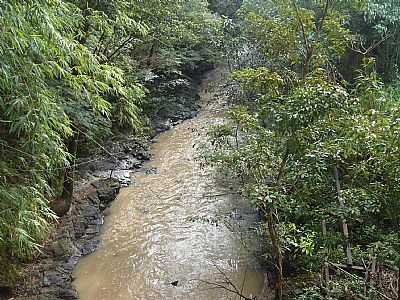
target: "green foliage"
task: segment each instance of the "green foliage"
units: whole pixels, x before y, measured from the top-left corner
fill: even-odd
[[[210,134],[215,150],[210,161],[220,167],[230,169],[230,174],[241,180],[243,194],[266,215],[266,237],[269,245],[276,244],[270,224],[278,227],[278,235],[285,262],[295,267],[317,272],[325,260],[344,264],[346,255],[341,249],[345,239],[338,225],[343,219],[349,224],[354,263],[360,265],[371,257],[377,257],[378,261],[399,261],[399,231],[398,178],[400,170],[397,160],[400,147],[398,138],[399,114],[397,85],[386,86],[378,75],[376,58],[366,55],[351,84],[342,80],[342,75],[337,67],[354,42],[356,33],[351,32],[349,11],[369,8],[362,3],[334,1],[270,1],[263,4],[258,1],[246,1],[242,8],[242,22],[248,47],[256,48],[263,56],[264,60],[234,71],[231,78],[240,90],[245,106],[232,109],[229,115],[230,123],[214,128]],[[361,280],[348,278],[335,281],[321,289],[311,289],[297,299],[337,299],[341,297],[351,297],[365,293],[359,288]],[[328,234],[324,237],[321,227],[323,220],[327,225]],[[375,299],[376,294],[371,290],[367,299]],[[268,217],[272,212],[276,216],[273,224]],[[338,179],[334,174],[338,168]],[[275,262],[277,256],[272,252]]]
[[[232,17],[240,7],[242,3],[242,0],[227,0],[223,1],[217,0],[210,0],[209,3],[209,8],[213,11],[218,13],[221,15]]]
[[[372,56],[377,59],[377,70],[384,80],[390,82],[396,81],[398,76],[399,54],[400,49],[399,46],[400,37],[399,32],[399,4],[397,0],[384,1],[378,0],[366,0],[362,1],[351,1],[345,6],[349,16],[349,22],[351,30],[355,33],[352,50],[348,52],[347,58],[345,60],[345,67],[351,67],[349,71],[343,68],[343,72],[347,79],[351,81],[353,74],[346,74],[359,67],[363,57]],[[351,4],[359,4],[357,5],[349,5]]]
[[[1,96],[0,100],[1,132],[0,148],[2,153],[0,192],[0,260],[29,258],[40,246],[40,242],[46,235],[49,229],[50,223],[55,217],[48,207],[48,198],[54,194],[49,184],[51,177],[57,174],[56,170],[67,166],[70,155],[62,142],[73,134],[73,124],[90,128],[93,122],[87,120],[87,115],[76,110],[85,107],[93,119],[103,116],[110,117],[113,104],[110,100],[111,96],[121,99],[125,96],[135,99],[144,95],[125,86],[122,69],[104,64],[86,47],[74,39],[80,24],[81,11],[74,5],[60,1],[39,1],[23,3],[11,1],[0,5],[1,17],[0,50],[2,58],[0,65],[1,74],[0,87]],[[131,123],[138,116],[132,101],[125,98],[129,106],[122,106],[132,114],[123,114]]]
[[[272,94],[269,96],[274,97],[280,95],[284,85],[284,81],[278,74],[273,72],[269,69],[264,67],[253,69],[244,69],[236,71],[231,78],[239,82],[242,88],[243,89],[249,92],[267,94],[265,93]]]
[[[58,197],[54,182],[73,162],[76,153],[67,147],[70,141],[83,136],[88,139],[99,138],[110,134],[113,127],[127,128],[136,132],[143,130],[148,118],[143,112],[148,96],[156,93],[156,87],[184,79],[186,69],[194,69],[201,61],[212,57],[206,48],[218,44],[220,19],[207,10],[208,3],[202,0],[180,1],[129,1],[123,0],[101,1],[65,0],[11,1],[0,3],[0,134],[0,267],[32,257],[40,248],[40,244],[46,236],[56,218],[49,208],[49,199]],[[149,85],[144,74],[153,74],[153,78],[163,77],[163,81],[152,81]],[[6,272],[2,272],[0,280],[8,280]]]
[[[368,297],[364,296],[364,290],[365,284],[362,279],[352,278],[341,278],[340,280],[329,282],[328,286],[323,288],[319,287],[315,287],[307,288],[299,295],[292,298],[298,300],[324,300],[347,299],[357,299],[361,295],[363,295],[363,299],[380,299],[380,295],[374,289],[370,291]]]
[[[243,6],[244,24],[247,35],[253,39],[258,45],[260,51],[271,66],[272,70],[281,72],[292,79],[295,72],[304,78],[310,71],[320,68],[328,70],[331,66],[344,52],[351,39],[350,31],[345,27],[346,17],[335,9],[330,2],[325,6],[320,5],[318,1],[311,1],[308,6],[300,7],[298,1],[270,1],[264,7],[274,7],[274,9],[266,10],[264,14],[260,14],[256,11],[251,10],[251,6]]]

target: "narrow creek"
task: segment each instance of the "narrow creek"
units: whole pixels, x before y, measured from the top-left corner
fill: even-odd
[[[97,251],[81,260],[74,274],[75,279],[74,284],[82,300],[169,299],[197,299],[201,300],[240,299],[235,295],[221,288],[217,288],[209,283],[220,283],[225,274],[240,290],[243,284],[243,294],[263,299],[262,294],[265,276],[251,252],[252,245],[243,240],[256,220],[256,214],[245,201],[231,194],[218,181],[213,171],[203,167],[198,157],[200,153],[199,146],[204,142],[207,129],[210,125],[223,121],[224,106],[223,99],[215,100],[209,87],[220,79],[220,70],[209,73],[201,88],[201,98],[202,108],[197,117],[183,122],[172,129],[160,135],[152,146],[152,159],[145,167],[146,171],[135,173],[131,187],[123,189],[111,208],[102,230],[101,245]]]

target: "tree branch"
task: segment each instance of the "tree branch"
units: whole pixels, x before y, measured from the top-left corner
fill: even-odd
[[[117,47],[111,54],[107,56],[107,60],[109,61],[120,51],[130,42],[135,38],[131,35],[121,43],[120,46]]]
[[[371,45],[367,48],[364,47],[361,40],[360,45],[363,49],[357,49],[354,47],[354,43],[352,43],[352,45],[351,49],[355,52],[363,55],[364,56],[366,55],[378,47],[384,42],[390,38],[394,36],[393,32],[392,34],[388,34],[384,36],[381,40],[377,41],[378,42],[373,41]]]

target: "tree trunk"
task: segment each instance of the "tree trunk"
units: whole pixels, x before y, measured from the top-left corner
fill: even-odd
[[[147,61],[146,63],[147,67],[150,67],[152,62],[152,59],[154,55],[156,45],[155,44],[156,42],[154,41],[151,46],[148,57],[147,56]]]
[[[400,300],[400,267],[398,272],[398,276],[397,285],[398,283],[397,290],[397,300]]]
[[[325,256],[324,260],[324,264],[323,269],[322,276],[325,282],[328,283],[330,279],[329,267],[327,259],[327,256]],[[326,220],[323,220],[322,223],[322,233],[324,241],[324,246],[326,246],[327,230]]]
[[[69,162],[69,166],[65,168],[64,172],[63,185],[63,190],[61,196],[53,201],[51,205],[52,210],[60,217],[66,214],[69,210],[71,206],[72,202],[74,187],[74,165],[75,157],[77,149],[77,135],[67,141],[67,147],[68,151],[73,157]]]
[[[67,143],[67,147],[68,151],[71,155],[73,155],[72,159],[69,162],[69,166],[65,169],[64,176],[64,180],[62,198],[67,200],[70,202],[72,198],[74,189],[74,166],[75,158],[77,150],[78,143],[77,142],[78,136],[75,136],[70,139]]]
[[[280,238],[277,228],[278,222],[277,215],[278,215],[277,211],[269,207],[266,212],[266,216],[268,229],[270,237],[272,244],[273,255],[275,260],[275,265],[277,277],[275,288],[275,299],[281,300],[283,296],[283,284],[284,280],[283,275],[283,259]],[[285,152],[279,167],[278,172],[276,179],[276,187],[280,186],[285,171],[285,167],[289,157],[289,148],[287,148]]]
[[[277,300],[282,300],[283,294],[282,296],[283,288],[283,260],[280,242],[279,234],[276,229],[277,223],[276,219],[272,210],[273,209],[268,209],[266,216],[267,220],[268,229],[270,237],[272,244],[273,255],[275,260],[275,265],[277,277],[275,287],[275,296]]]
[[[64,174],[63,191],[61,196],[62,198],[63,199],[69,202],[71,201],[73,193],[74,188],[73,171],[73,166],[70,166],[65,169]]]
[[[341,216],[342,229],[345,245],[346,260],[347,266],[351,269],[353,263],[352,262],[352,253],[351,246],[349,238],[349,234],[347,222],[345,218]],[[341,189],[339,177],[338,170],[337,166],[334,166],[334,176],[336,185],[337,195],[337,196],[339,203],[341,209],[344,210],[345,206],[343,201],[341,197]]]

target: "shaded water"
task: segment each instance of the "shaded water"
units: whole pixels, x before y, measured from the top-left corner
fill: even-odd
[[[214,101],[208,90],[209,84],[218,81],[219,71],[211,72],[203,84],[201,95],[203,107],[196,118],[184,122],[167,132],[161,134],[152,147],[153,160],[145,166],[149,172],[141,172],[134,175],[135,184],[123,190],[111,207],[111,212],[103,227],[102,244],[95,253],[82,259],[75,273],[75,285],[82,300],[185,299],[213,300],[220,299],[240,299],[233,294],[209,284],[227,281],[223,274],[237,286],[239,290],[243,287],[243,294],[261,297],[264,283],[264,275],[260,270],[255,259],[248,250],[249,246],[241,236],[246,236],[255,220],[255,214],[245,201],[232,195],[218,185],[212,171],[204,169],[196,158],[199,154],[198,146],[204,142],[207,128],[212,124],[223,121],[223,100]],[[171,285],[175,280],[178,286]]]

